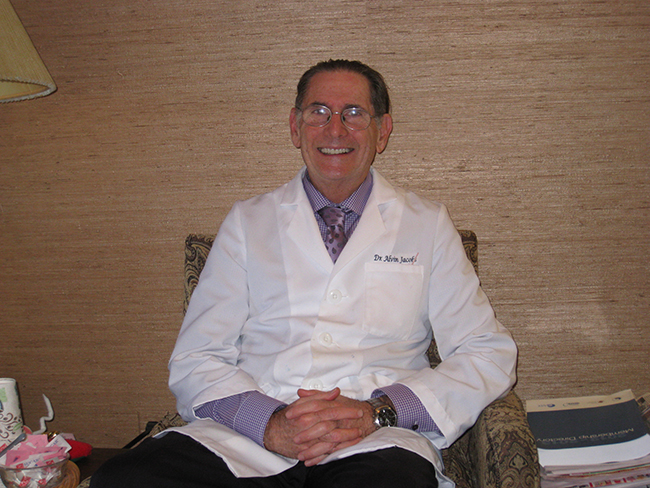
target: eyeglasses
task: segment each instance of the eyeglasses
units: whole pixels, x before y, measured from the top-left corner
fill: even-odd
[[[340,115],[342,122],[348,129],[358,131],[368,129],[373,116],[363,109],[358,107],[351,107],[346,109],[341,112],[332,112],[329,107],[322,105],[310,105],[305,110],[301,110],[302,114],[302,120],[308,125],[314,127],[325,127],[331,120],[333,115]]]

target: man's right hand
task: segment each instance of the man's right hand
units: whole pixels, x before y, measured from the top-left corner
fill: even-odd
[[[285,408],[273,414],[268,422],[264,436],[264,444],[265,448],[289,458],[297,459],[302,452],[301,459],[308,466],[315,465],[332,452],[339,449],[353,445],[360,441],[363,433],[357,428],[338,428],[340,420],[355,420],[363,417],[363,410],[353,406],[342,406],[335,401],[339,396],[341,391],[337,388],[329,392],[313,391],[304,392],[299,399]],[[291,414],[293,409],[305,410],[305,404],[309,404],[309,413],[296,416]]]

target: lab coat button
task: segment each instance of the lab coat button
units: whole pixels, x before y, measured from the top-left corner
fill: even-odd
[[[320,335],[320,340],[322,344],[328,346],[332,344],[333,340],[332,341],[332,336],[328,333],[324,333]]]
[[[342,295],[341,291],[337,290],[331,290],[329,293],[329,301],[333,303],[337,303],[342,299]]]
[[[309,384],[310,389],[315,390],[322,390],[323,388],[323,383],[319,380],[312,380]]]

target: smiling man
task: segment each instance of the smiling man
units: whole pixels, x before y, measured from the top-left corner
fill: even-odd
[[[235,204],[222,224],[188,308],[170,363],[170,386],[187,426],[171,429],[104,465],[93,478],[92,487],[396,487],[450,487],[454,484],[442,474],[441,449],[449,446],[472,425],[485,406],[508,391],[515,381],[516,347],[511,337],[495,317],[445,207],[393,186],[371,167],[377,155],[385,150],[392,130],[388,91],[381,75],[361,62],[339,60],[323,62],[309,69],[300,80],[295,105],[290,114],[291,140],[301,153],[305,166],[293,180],[272,192]],[[425,354],[434,336],[443,362],[432,370]]]
[[[298,98],[296,107],[291,111],[290,122],[292,142],[300,150],[310,178],[316,189],[334,203],[339,203],[353,193],[367,177],[376,154],[384,151],[392,130],[392,118],[388,112],[387,97],[374,107],[371,99],[370,82],[362,73],[348,71],[321,71],[311,76],[306,93]]]

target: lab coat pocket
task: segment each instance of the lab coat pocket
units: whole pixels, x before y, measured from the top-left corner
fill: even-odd
[[[365,264],[365,313],[362,328],[370,334],[402,340],[407,339],[410,335],[418,312],[423,285],[423,266],[392,263],[373,262]]]

